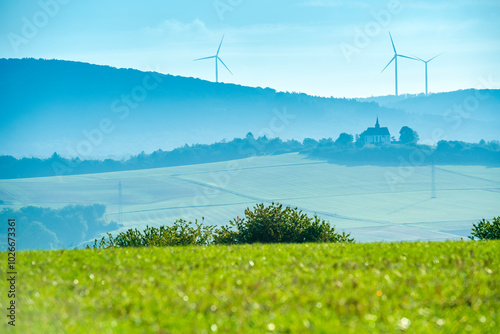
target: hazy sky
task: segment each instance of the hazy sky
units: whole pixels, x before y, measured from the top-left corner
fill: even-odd
[[[214,61],[192,62],[196,58],[214,55],[224,33],[225,39],[220,56],[233,72],[234,77],[224,69],[220,70],[220,81],[252,86],[270,87],[282,91],[292,91],[324,96],[353,97],[394,94],[394,65],[379,73],[393,56],[388,31],[392,33],[398,52],[427,59],[445,51],[429,64],[429,90],[435,92],[471,88],[500,88],[500,0],[413,1],[407,0],[371,1],[323,0],[148,0],[137,1],[115,0],[62,0],[16,1],[0,0],[0,57],[9,58],[31,57],[64,59],[167,73],[215,81]],[[399,63],[399,94],[424,92],[424,63],[401,59]]]

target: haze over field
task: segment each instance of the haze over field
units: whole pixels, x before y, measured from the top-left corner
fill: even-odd
[[[489,168],[478,166],[440,166],[436,168],[435,175],[436,198],[432,198],[431,166],[381,167],[368,165],[352,167],[342,166],[309,159],[297,154],[255,157],[234,161],[134,171],[70,176],[8,180],[0,180],[0,196],[10,208],[19,208],[27,204],[57,209],[73,203],[90,204],[97,202],[107,206],[106,221],[123,222],[123,229],[170,224],[180,218],[193,221],[204,219],[204,223],[212,225],[225,225],[231,219],[242,215],[245,209],[261,202],[269,204],[273,201],[299,208],[312,215],[316,213],[341,230],[352,233],[357,241],[444,240],[466,238],[470,235],[470,226],[482,217],[495,216],[500,197],[500,167]],[[120,216],[118,182],[122,184],[122,213]]]
[[[143,333],[432,333],[500,333],[500,251],[500,174],[500,0],[103,0],[0,0],[0,254],[5,264],[0,286],[0,309],[4,310],[0,333]]]
[[[70,247],[113,229],[171,223],[176,219],[205,219],[210,224],[222,225],[256,203],[278,201],[321,215],[361,241],[394,240],[439,240],[466,237],[472,222],[495,215],[499,184],[500,143],[500,46],[498,39],[500,4],[492,0],[460,0],[445,4],[433,1],[343,1],[339,0],[201,1],[186,2],[150,0],[141,2],[44,0],[29,2],[1,2],[0,7],[0,120],[0,207],[4,213],[20,215],[51,241],[47,248]],[[50,217],[63,217],[79,226],[77,236],[56,233]],[[240,165],[237,175],[218,175],[233,171],[226,164]],[[47,208],[26,208],[31,205]]]

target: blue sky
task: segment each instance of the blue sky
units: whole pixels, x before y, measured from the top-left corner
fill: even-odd
[[[429,91],[434,92],[471,88],[500,88],[500,2],[496,0],[419,1],[401,0],[378,1],[316,0],[201,0],[86,1],[66,0],[16,1],[0,0],[0,57],[7,58],[31,57],[64,59],[194,77],[215,81],[215,71],[213,61],[193,62],[193,59],[215,54],[222,35],[226,37],[219,55],[235,75],[231,75],[224,69],[220,70],[220,81],[250,86],[270,87],[282,91],[304,92],[313,95],[343,97],[361,97],[394,94],[394,65],[379,73],[393,56],[388,31],[392,33],[398,52],[427,59],[445,51],[429,64]],[[399,63],[399,93],[419,93],[424,91],[424,63],[402,59]]]

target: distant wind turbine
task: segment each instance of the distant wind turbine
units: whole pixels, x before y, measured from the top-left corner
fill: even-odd
[[[426,61],[418,57],[415,57],[416,59],[425,63],[425,94],[428,95],[428,79],[427,64],[434,59],[443,54],[444,53],[441,53]]]
[[[394,60],[395,64],[395,95],[398,96],[398,73],[397,68],[398,70],[397,63],[397,58],[399,57],[406,58],[414,60],[418,60],[417,59],[403,55],[397,53],[395,46],[393,42],[392,36],[389,31],[389,33],[392,45],[394,51],[394,55],[392,59],[390,61],[384,68],[381,72],[382,73]]]
[[[229,72],[233,75],[233,74],[230,70],[225,64],[219,56],[219,54],[224,37],[224,34],[219,45],[216,55],[213,56],[196,59],[193,61],[197,61],[210,59],[214,58],[215,60],[215,69],[216,81],[218,84],[218,62],[219,60]]]

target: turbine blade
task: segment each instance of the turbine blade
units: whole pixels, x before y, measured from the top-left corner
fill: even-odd
[[[384,72],[385,69],[393,62],[396,57],[396,54],[384,68],[381,72],[381,73]]]
[[[444,52],[441,53],[428,60],[427,62],[429,62],[434,59],[443,54]]]
[[[416,56],[412,55],[413,57],[420,61],[424,62],[424,63],[426,62],[422,59]]]
[[[233,74],[230,70],[225,64],[222,60],[222,58],[221,60],[218,56],[217,58],[224,66],[229,72],[233,75]]]
[[[209,56],[211,57],[206,57],[193,60],[195,61],[204,60],[208,59],[215,58],[215,56]]]
[[[413,60],[418,60],[418,59],[411,57],[403,55],[399,55],[399,53],[397,56]]]
[[[391,33],[389,32],[390,37],[392,46],[395,54],[397,54],[397,52],[394,44],[393,41]]]
[[[225,34],[224,34],[222,38],[216,54],[217,57],[220,51],[221,47]]]

